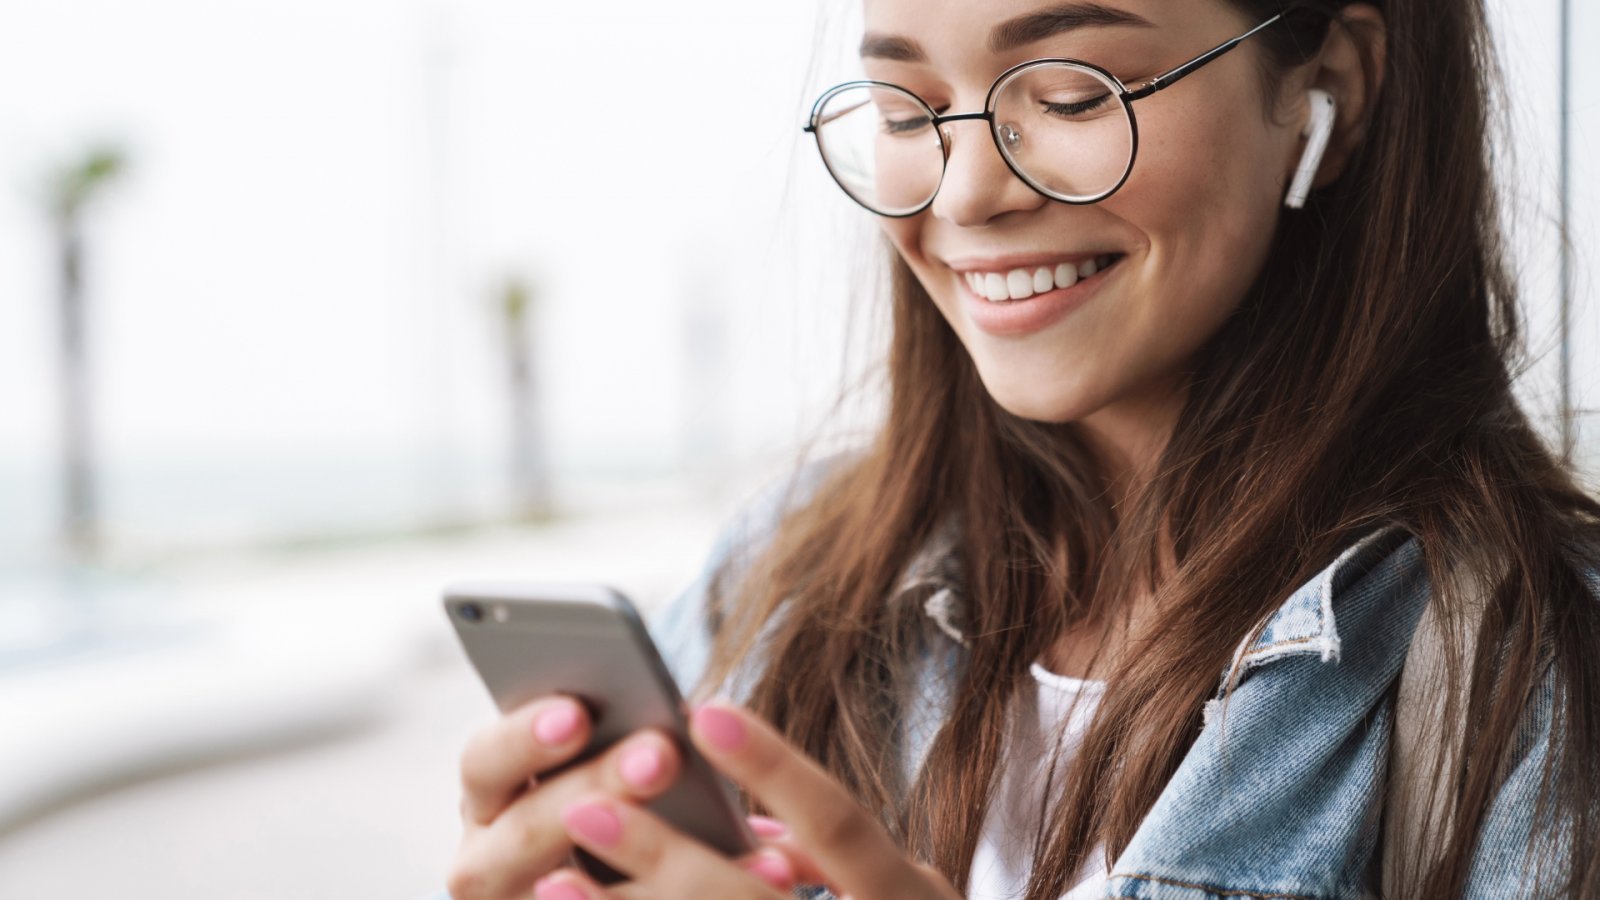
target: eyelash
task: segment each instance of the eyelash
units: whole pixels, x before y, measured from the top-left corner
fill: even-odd
[[[1087,100],[1071,103],[1053,103],[1046,101],[1040,101],[1046,113],[1061,116],[1074,116],[1094,111],[1102,106],[1111,98],[1111,94],[1107,93]]]
[[[884,119],[883,128],[885,132],[892,135],[899,134],[909,134],[929,126],[931,123],[927,116],[920,116],[915,118],[900,120]],[[943,115],[949,112],[950,106],[935,109],[936,115]]]
[[[930,121],[925,115],[914,119],[898,120],[885,119],[883,123],[884,131],[889,134],[906,134],[913,133],[929,125]]]

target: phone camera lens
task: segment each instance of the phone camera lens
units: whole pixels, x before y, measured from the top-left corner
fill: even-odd
[[[478,622],[482,620],[483,616],[483,610],[478,604],[470,602],[460,604],[457,608],[458,613],[462,619],[471,622]]]

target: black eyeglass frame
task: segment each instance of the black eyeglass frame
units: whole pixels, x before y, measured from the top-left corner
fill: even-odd
[[[1073,205],[1089,205],[1103,201],[1120,190],[1130,177],[1139,149],[1138,123],[1132,104],[1167,88],[1232,50],[1244,41],[1283,19],[1291,12],[1292,8],[1282,10],[1244,33],[1130,89],[1116,76],[1101,66],[1071,58],[1043,58],[1026,61],[1008,69],[997,77],[986,96],[984,111],[941,115],[917,94],[899,85],[875,80],[858,80],[837,85],[827,90],[814,104],[808,122],[802,129],[816,139],[819,154],[830,175],[851,199],[874,214],[890,218],[906,218],[920,214],[931,205],[943,183],[949,152],[943,125],[952,122],[975,120],[986,121],[997,151],[1010,170],[1029,187],[1049,199]],[[1131,145],[1127,164],[1119,180],[1106,191],[1089,199],[1066,198],[1052,192],[1021,171],[1004,149],[995,116],[995,104],[1001,88],[1023,72],[1037,67],[1066,64],[1091,70],[1115,87],[1129,122],[1131,133]],[[820,131],[822,110],[828,101],[841,92],[861,88],[889,88],[914,99],[927,111],[940,144],[943,160],[938,183],[929,199],[909,212],[887,213],[874,209],[858,198],[834,170],[823,147]]]

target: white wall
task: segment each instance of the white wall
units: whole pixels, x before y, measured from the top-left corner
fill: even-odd
[[[0,417],[0,569],[48,548],[54,507],[55,404],[51,256],[38,195],[43,172],[102,136],[126,145],[133,168],[93,219],[96,382],[114,538],[144,548],[408,525],[501,511],[505,403],[488,306],[493,288],[511,273],[534,278],[541,297],[540,364],[555,464],[569,487],[664,473],[698,473],[706,481],[807,435],[839,387],[845,320],[861,311],[859,259],[838,254],[865,224],[828,183],[797,127],[814,91],[849,72],[853,3],[824,0],[825,28],[807,0],[616,1],[601,7],[508,0],[151,0],[135,5],[104,0],[0,1]],[[1517,245],[1537,361],[1523,392],[1546,416],[1555,409],[1556,383],[1556,6],[1553,0],[1492,0],[1514,96]],[[1600,66],[1578,53],[1576,120],[1580,313],[1574,324],[1577,395],[1600,406],[1600,314],[1593,299],[1600,175],[1586,150],[1600,137]],[[1577,2],[1578,47],[1595,47],[1600,15]]]
[[[279,0],[4,1],[0,13],[0,295],[0,562],[26,558],[47,544],[54,501],[55,405],[51,258],[38,191],[43,172],[102,136],[126,146],[133,168],[96,212],[91,235],[97,403],[114,539],[153,546],[356,528],[386,528],[501,510],[504,391],[489,307],[494,289],[512,274],[534,279],[540,302],[539,366],[555,463],[569,484],[683,471],[713,472],[793,443],[838,385],[838,334],[844,301],[813,227],[795,227],[824,176],[798,142],[815,11],[806,1],[658,3],[618,0],[593,13],[581,5],[482,0]]]
[[[1501,150],[1512,164],[1510,175],[1516,190],[1511,204],[1512,232],[1528,323],[1529,348],[1534,362],[1522,386],[1522,395],[1544,418],[1549,433],[1555,435],[1560,388],[1560,153],[1560,6],[1557,0],[1490,0],[1491,21],[1501,41],[1515,141]],[[1579,409],[1600,407],[1600,295],[1596,294],[1595,266],[1600,257],[1600,227],[1595,212],[1600,196],[1600,170],[1593,148],[1600,137],[1600,65],[1589,50],[1600,37],[1600,16],[1590,3],[1572,0],[1573,100],[1571,111],[1573,171],[1570,244],[1574,268],[1573,313],[1569,322],[1572,395]],[[1600,419],[1586,413],[1579,421],[1579,460],[1591,476],[1600,474]]]
[[[1572,177],[1570,200],[1572,229],[1571,240],[1575,258],[1574,287],[1575,307],[1572,322],[1573,393],[1575,404],[1584,411],[1580,432],[1588,472],[1600,481],[1600,151],[1600,57],[1593,51],[1600,46],[1600,7],[1584,0],[1568,0],[1571,6],[1571,26],[1572,94],[1570,110]]]

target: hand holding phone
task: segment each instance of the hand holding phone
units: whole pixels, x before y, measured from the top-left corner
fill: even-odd
[[[446,592],[445,607],[466,652],[502,711],[514,716],[532,701],[564,696],[581,703],[587,732],[581,743],[552,768],[528,772],[541,785],[533,794],[553,791],[582,772],[584,782],[614,778],[621,765],[618,741],[645,728],[664,736],[679,771],[668,787],[646,799],[649,809],[681,831],[731,857],[749,852],[755,845],[732,787],[709,766],[688,741],[684,702],[630,603],[617,592],[599,586],[479,584],[455,586]],[[511,802],[506,813],[548,816],[556,800],[531,796]],[[596,878],[613,882],[618,876],[595,860],[579,858]],[[555,830],[535,825],[534,832],[554,834],[560,830],[557,822]]]

